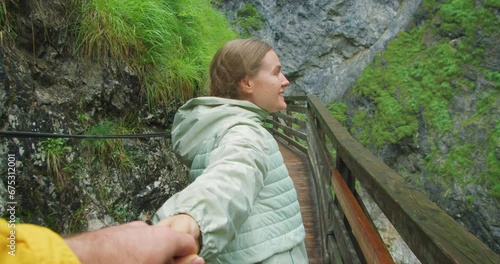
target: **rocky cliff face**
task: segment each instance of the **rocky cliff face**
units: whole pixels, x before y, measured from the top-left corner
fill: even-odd
[[[165,109],[150,109],[141,97],[142,91],[136,76],[124,65],[106,61],[101,64],[84,62],[76,55],[72,31],[71,1],[56,0],[52,1],[23,1],[23,6],[16,5],[12,0],[6,2],[10,15],[15,18],[15,35],[4,31],[0,42],[0,130],[40,132],[66,134],[86,134],[102,120],[118,120],[135,124],[133,133],[143,133],[166,132],[174,114]],[[7,179],[3,176],[0,185],[0,199],[6,199],[7,187],[15,187],[16,217],[22,221],[44,225],[62,233],[97,229],[101,227],[140,218],[144,219],[153,212],[171,195],[186,185],[186,169],[178,163],[175,155],[171,152],[168,137],[162,138],[132,139],[107,141],[76,139],[71,140],[39,138],[0,138],[0,172],[7,172],[8,154],[16,158],[15,184],[7,186]],[[121,151],[106,154],[104,160],[99,160],[96,152],[102,142],[120,147]],[[0,202],[0,214],[5,215],[5,200]],[[109,130],[101,133],[117,132]]]
[[[287,95],[314,95],[324,102],[328,102],[339,97],[352,86],[363,69],[371,60],[374,55],[384,49],[389,40],[393,39],[399,31],[411,22],[416,11],[422,0],[328,0],[306,1],[253,0],[249,1],[224,1],[222,9],[226,11],[230,20],[236,20],[236,11],[243,7],[243,2],[252,4],[262,15],[265,21],[263,29],[256,31],[254,35],[270,43],[276,50],[283,65],[284,72],[292,83],[287,91]]]

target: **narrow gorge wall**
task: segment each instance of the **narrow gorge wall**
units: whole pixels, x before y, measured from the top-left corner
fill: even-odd
[[[0,79],[0,129],[4,131],[22,131],[67,134],[88,134],[92,129],[104,124],[134,123],[136,128],[128,133],[142,134],[164,132],[172,122],[175,107],[150,109],[136,75],[126,65],[108,60],[101,63],[85,61],[75,54],[74,26],[76,22],[71,20],[72,1],[60,0],[43,1],[26,0],[21,7],[10,1],[6,2],[9,13],[17,19],[11,21],[16,33],[0,35]],[[7,176],[7,157],[15,157],[15,183],[8,186],[15,187],[14,199],[17,203],[15,215],[18,221],[44,225],[62,234],[95,229],[151,215],[169,197],[187,185],[187,169],[178,162],[171,149],[168,137],[105,141],[118,148],[110,149],[111,153],[88,151],[102,145],[102,141],[92,141],[88,139],[63,139],[0,137],[0,171]],[[2,177],[0,183],[0,214],[6,218],[8,184],[7,177]],[[100,133],[127,133],[108,130]]]
[[[371,60],[376,53],[382,51],[388,42],[396,36],[398,32],[411,22],[422,0],[325,0],[309,1],[253,0],[248,1],[224,1],[223,8],[231,21],[236,19],[236,11],[243,7],[243,2],[252,4],[262,15],[265,21],[263,29],[256,31],[254,35],[270,43],[276,50],[283,65],[284,72],[291,82],[287,95],[314,95],[324,102],[328,102],[343,95],[345,91],[351,88],[363,69]]]

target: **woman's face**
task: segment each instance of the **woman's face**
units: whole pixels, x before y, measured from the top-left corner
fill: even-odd
[[[277,54],[271,49],[263,58],[261,67],[256,76],[246,78],[240,83],[240,87],[243,91],[242,95],[242,99],[250,101],[270,113],[276,112],[281,110],[285,110],[287,106],[285,102],[283,94],[285,89],[289,84],[289,82],[283,74],[281,70],[281,65]]]

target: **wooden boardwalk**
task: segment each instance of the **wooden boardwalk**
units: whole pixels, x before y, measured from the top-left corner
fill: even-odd
[[[277,139],[282,154],[291,177],[297,190],[298,198],[300,204],[302,217],[306,232],[306,246],[310,264],[321,264],[321,249],[319,239],[319,229],[316,218],[318,219],[315,200],[314,198],[315,193],[309,177],[310,170],[306,155],[303,154],[284,143],[281,140]]]

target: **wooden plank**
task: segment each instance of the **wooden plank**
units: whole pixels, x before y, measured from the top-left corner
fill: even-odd
[[[295,130],[280,123],[275,121],[276,120],[267,120],[267,122],[268,122],[274,126],[275,128],[277,127],[283,129],[283,130],[285,133],[289,133],[290,135],[295,136],[303,140],[307,140],[307,136],[305,134]]]
[[[379,264],[389,264],[394,262],[385,245],[376,230],[372,222],[365,214],[363,210],[340,174],[335,168],[332,173],[332,181],[336,196],[350,224],[353,233],[357,240],[365,258],[370,260],[370,263]]]
[[[307,156],[303,155],[302,157],[298,155],[294,152],[280,140],[278,139],[279,146],[289,172],[290,176],[292,179],[296,188],[302,216],[306,232],[306,248],[308,255],[310,264],[318,263],[316,264],[324,263],[322,260],[322,253],[320,245],[319,234],[316,205],[315,202],[315,192],[311,192],[311,180],[309,176],[310,172],[310,167],[307,161]]]
[[[293,105],[288,105],[287,107],[287,111],[289,111],[301,113],[305,114],[306,112],[306,108],[305,106]]]
[[[279,137],[283,139],[288,143],[292,145],[305,154],[309,153],[307,148],[286,135],[277,130],[273,128],[266,128],[271,131],[272,134]]]
[[[278,112],[271,115],[274,116],[284,120],[287,121],[291,122],[298,125],[299,127],[304,128],[306,127],[306,121],[304,120],[299,119],[294,117],[283,114],[283,113]]]
[[[363,263],[360,259],[357,252],[355,242],[351,238],[343,220],[343,215],[342,208],[337,208],[333,203],[330,187],[330,176],[333,165],[330,161],[330,156],[323,146],[323,141],[317,129],[309,128],[315,125],[314,118],[308,119],[308,130],[309,153],[309,158],[312,168],[313,176],[318,194],[320,229],[322,237],[322,242],[323,250],[328,253],[325,256],[325,262],[341,259],[346,263]],[[332,241],[336,242],[335,245],[328,244]],[[332,234],[334,239],[332,240]]]
[[[286,102],[289,103],[302,102],[307,101],[307,96],[286,96],[285,99]]]
[[[344,263],[341,258],[341,255],[340,250],[333,237],[329,235],[328,240],[328,247],[330,252],[333,252],[332,257],[331,259],[324,262],[325,263],[339,264],[343,264]]]
[[[321,173],[322,173],[321,168],[324,166],[317,157],[318,153],[316,152],[309,152],[309,160],[312,174],[311,175],[313,182],[318,201],[317,200],[318,206],[319,234],[321,243],[320,245],[322,249],[323,255],[323,261],[328,261],[333,253],[329,251],[328,244],[328,220],[327,213],[328,207],[324,198],[324,193],[323,189]],[[308,147],[314,149],[319,143],[315,134],[308,133]]]
[[[331,206],[330,209],[332,219],[331,224],[333,239],[336,245],[340,250],[337,252],[333,252],[331,258],[336,260],[341,259],[344,263],[355,264],[363,263],[363,262],[358,255],[352,240],[350,238],[349,232],[347,229],[343,220],[343,214],[340,207],[335,206]],[[329,249],[332,250],[331,245],[328,245]],[[329,240],[329,243],[333,242]]]

